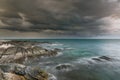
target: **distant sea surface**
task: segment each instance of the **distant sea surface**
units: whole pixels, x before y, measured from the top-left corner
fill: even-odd
[[[55,76],[57,80],[120,80],[120,40],[118,39],[114,40],[116,39],[33,39],[30,41],[48,42],[50,43],[46,44],[38,45],[45,48],[50,49],[58,48],[62,50],[63,51],[59,52],[59,55],[54,57],[46,57],[40,58],[31,62],[26,63],[26,65],[35,66],[39,66],[45,70],[51,73]],[[71,65],[71,68],[64,70],[57,70],[56,67],[57,66],[62,64],[67,64]],[[106,56],[111,58],[114,60],[108,61],[107,60],[99,61],[94,60],[91,58],[97,58],[101,56]],[[51,43],[53,44],[48,44]]]

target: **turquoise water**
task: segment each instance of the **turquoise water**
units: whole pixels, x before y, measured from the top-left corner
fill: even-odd
[[[57,48],[62,49],[61,54],[57,56],[53,57],[48,57],[40,58],[31,62],[32,63],[27,63],[27,65],[34,66],[39,66],[49,72],[55,75],[57,79],[58,80],[120,80],[120,40],[101,39],[100,39],[39,39],[35,40],[32,41],[46,42],[49,42],[53,44],[48,44],[38,45],[48,49],[52,49]],[[103,62],[93,60],[92,58],[96,57],[100,57],[98,56],[107,56],[114,59],[111,61],[101,61]],[[56,66],[60,64],[70,64],[72,67],[70,69],[62,70],[56,70]]]

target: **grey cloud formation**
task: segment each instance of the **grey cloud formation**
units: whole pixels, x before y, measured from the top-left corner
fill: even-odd
[[[12,33],[16,32],[15,31],[19,32],[18,36],[19,34],[20,36],[20,32],[22,32],[26,33],[26,37],[28,33],[34,33],[39,34],[45,36],[45,35],[56,36],[60,35],[61,36],[73,36],[77,37],[86,36],[97,36],[109,34],[111,35],[109,27],[111,22],[109,24],[109,20],[107,23],[107,20],[102,20],[106,18],[106,17],[110,17],[112,15],[116,15],[116,12],[118,15],[120,8],[120,1],[118,0],[0,0],[0,29],[2,30],[13,31]],[[2,31],[1,34],[4,35],[4,32]],[[120,33],[117,32],[118,35]],[[112,34],[116,34],[117,33],[114,33]]]

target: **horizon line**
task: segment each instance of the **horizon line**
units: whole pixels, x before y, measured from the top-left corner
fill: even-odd
[[[96,37],[90,37],[92,38],[88,37],[83,37],[79,38],[0,38],[0,40],[4,40],[15,39],[120,39],[120,38],[108,38],[98,37],[100,38]]]

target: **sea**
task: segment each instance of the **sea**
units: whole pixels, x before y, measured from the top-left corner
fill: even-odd
[[[43,43],[45,44],[40,44],[37,46],[41,46],[47,49],[54,49],[56,48],[62,50],[60,51],[59,51],[58,55],[50,57],[42,57],[26,62],[25,64],[29,66],[35,66],[40,67],[51,74],[54,75],[51,79],[52,80],[120,80],[120,40],[118,39],[31,39],[31,41],[45,42]],[[111,58],[111,60],[107,60],[103,59],[99,60],[99,56],[100,58],[101,56],[105,56]],[[63,67],[59,69],[56,68],[65,65],[67,65],[67,67]]]

